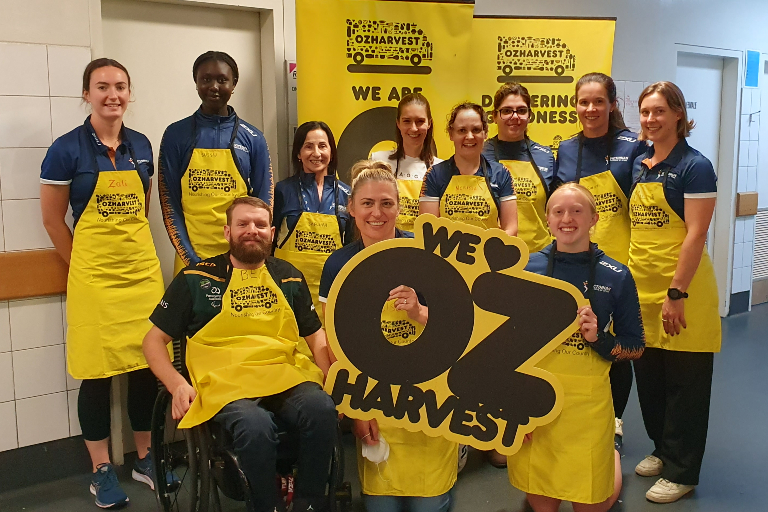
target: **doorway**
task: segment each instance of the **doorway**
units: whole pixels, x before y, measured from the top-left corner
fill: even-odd
[[[125,116],[125,125],[145,134],[152,143],[156,172],[158,153],[163,133],[169,124],[189,116],[200,106],[192,75],[192,66],[196,57],[208,50],[219,50],[230,54],[238,64],[240,76],[236,91],[230,102],[240,117],[263,129],[260,16],[258,12],[211,7],[149,2],[137,0],[101,0],[104,55],[119,61],[130,71],[132,85],[132,102]],[[173,277],[173,259],[175,251],[169,240],[162,218],[155,179],[150,204],[150,225],[167,286]]]
[[[700,152],[712,162],[716,174],[719,175],[718,169],[720,145],[720,133],[724,59],[718,56],[682,52],[678,52],[676,83],[685,95],[688,117],[696,122],[696,126],[688,138],[688,143]],[[715,214],[713,216],[707,238],[707,246],[710,257],[714,260],[714,238]]]

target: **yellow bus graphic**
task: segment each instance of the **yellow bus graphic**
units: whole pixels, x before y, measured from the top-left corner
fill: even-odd
[[[278,302],[278,298],[275,292],[264,286],[249,286],[243,288],[230,290],[231,300],[232,306],[237,312],[241,312],[245,308],[264,308],[269,309]]]
[[[426,34],[415,23],[366,20],[353,20],[347,19],[347,58],[351,58],[355,64],[360,65],[367,60],[407,61],[414,66],[418,66],[424,61],[432,61],[433,51],[433,44],[428,39]]]
[[[382,331],[387,339],[399,337],[406,339],[416,334],[416,329],[414,325],[405,320],[397,320],[395,321],[381,321],[381,327]]]
[[[561,76],[567,71],[575,71],[575,56],[564,42],[559,38],[548,38],[513,36],[498,36],[497,69],[507,76],[517,72],[539,72],[545,74],[552,73],[557,76]]]

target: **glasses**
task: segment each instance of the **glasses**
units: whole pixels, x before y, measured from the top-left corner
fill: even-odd
[[[502,119],[507,119],[511,117],[516,114],[521,118],[527,117],[530,111],[527,107],[520,107],[516,109],[510,108],[505,107],[498,110],[499,114]]]

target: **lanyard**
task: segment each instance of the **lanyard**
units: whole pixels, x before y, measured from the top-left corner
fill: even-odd
[[[587,285],[586,298],[590,301],[590,306],[594,309],[593,303],[595,278],[597,261],[595,256],[594,245],[590,243],[589,248],[590,270]],[[555,258],[557,250],[557,242],[554,241],[550,252],[548,256],[548,262],[546,272],[546,276],[553,277]]]
[[[489,192],[500,215],[500,207],[499,200],[493,192],[487,168],[487,164],[484,156],[481,155],[480,159],[481,161],[480,169],[481,169],[484,178]],[[452,168],[452,176],[457,175],[461,176],[461,173],[458,168],[455,162],[455,158],[451,156],[450,160],[450,164]]]
[[[344,239],[342,226],[338,211],[339,204],[338,193],[338,178],[334,177],[333,189],[334,205],[334,212],[339,228],[339,232],[342,239]],[[301,178],[301,174],[298,175],[298,192],[299,204],[303,206],[303,210],[308,212],[309,208],[308,203],[304,198],[304,192],[309,196],[309,191],[305,189]],[[326,175],[327,178],[330,175]]]
[[[582,173],[582,155],[584,142],[585,138],[582,131],[578,136],[579,141],[577,161],[576,176],[575,181],[579,184]],[[611,155],[613,147],[613,140],[614,138],[612,134],[608,140],[608,152],[606,158],[606,170],[610,170]]]
[[[550,191],[539,169],[534,160],[532,153],[530,149],[530,139],[526,136],[524,140],[525,144],[525,148],[531,164],[543,187],[547,198],[550,196]],[[491,139],[493,141],[494,155],[497,162],[500,162],[500,155],[498,147],[502,141],[496,136]]]

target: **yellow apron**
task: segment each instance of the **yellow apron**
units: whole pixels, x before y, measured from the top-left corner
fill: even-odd
[[[226,223],[226,210],[235,198],[248,195],[248,188],[239,170],[239,163],[235,155],[233,146],[240,120],[235,117],[235,123],[228,149],[213,149],[193,148],[188,166],[182,177],[181,189],[182,195],[181,200],[187,234],[194,251],[200,259],[206,259],[229,251],[229,246],[223,234],[223,228]],[[175,262],[175,273],[186,266],[177,254]],[[196,130],[193,115],[193,134]]]
[[[238,399],[271,396],[308,381],[323,384],[323,372],[296,349],[300,338],[295,316],[282,291],[264,265],[254,270],[233,269],[231,280],[222,297],[222,310],[187,342],[187,363],[192,383],[198,394],[179,426],[181,428],[189,428],[209,420],[226,405]]]
[[[573,502],[591,504],[604,502],[613,493],[615,460],[614,449],[614,414],[609,374],[611,363],[603,358],[584,341],[580,331],[577,331],[536,366],[551,372],[562,382],[565,393],[562,412],[554,421],[533,431],[532,441],[524,444],[516,454],[508,458],[508,473],[511,484],[524,492]],[[594,290],[593,277],[588,284],[588,290]]]
[[[628,201],[626,195],[617,182],[609,168],[612,143],[614,139],[610,139],[608,154],[606,158],[606,170],[600,173],[581,178],[581,167],[583,143],[580,135],[577,163],[576,181],[590,190],[595,198],[599,220],[594,229],[594,233],[591,238],[606,255],[626,265],[629,259],[630,225]]]
[[[404,231],[413,232],[415,221],[419,214],[419,200],[421,188],[423,180],[408,179],[399,177],[399,161],[396,163],[395,174],[397,181],[399,197],[399,214],[396,223],[396,227]]]
[[[404,310],[395,310],[395,304],[396,300],[389,300],[385,302],[381,317],[381,329],[386,339],[392,344],[398,346],[405,346],[414,342],[423,332],[425,326],[416,321],[412,320]]]
[[[481,158],[483,169],[483,176],[454,174],[440,200],[439,212],[442,217],[487,229],[494,228],[499,228],[499,211],[491,192],[485,160]],[[459,172],[452,160],[454,171]]]
[[[664,332],[661,319],[661,309],[678,264],[680,251],[687,232],[685,223],[669,205],[664,195],[665,173],[663,182],[637,183],[631,196],[630,211],[632,225],[629,267],[637,286],[647,347],[693,352],[719,352],[721,345],[721,321],[719,315],[717,285],[713,266],[705,246],[701,260],[688,289],[689,298],[683,299],[685,316],[688,327],[678,335],[670,336]]]
[[[164,293],[162,275],[145,211],[145,191],[137,170],[124,171],[99,171],[94,191],[75,228],[67,286],[67,359],[69,372],[75,379],[92,379],[103,378],[148,367],[142,351],[143,338],[152,326],[148,318]],[[98,169],[92,150],[94,169]],[[135,155],[131,152],[132,162],[137,162]]]
[[[507,168],[512,178],[513,186],[517,199],[518,235],[526,244],[530,253],[538,252],[551,243],[552,239],[546,221],[547,188],[530,151],[530,141],[526,140],[526,146],[528,150],[529,162],[510,160],[499,160],[498,145],[494,145],[496,160]]]
[[[285,219],[280,230],[285,236],[277,245],[274,252],[274,256],[289,262],[302,272],[311,294],[314,306],[319,317],[324,321],[321,303],[319,299],[319,285],[323,267],[330,254],[342,247],[341,228],[338,219],[338,192],[335,180],[334,187],[334,192],[336,215],[316,213],[304,211],[300,214],[297,222],[293,230],[289,232]],[[300,189],[299,196],[300,204],[305,204]]]
[[[458,459],[458,444],[439,437],[431,437],[422,432],[411,432],[406,429],[379,423],[379,431],[390,446],[390,452],[388,460],[377,465],[362,457],[361,442],[357,440],[357,462],[359,478],[363,494],[374,495],[429,497],[438,496],[449,491],[456,482]]]

